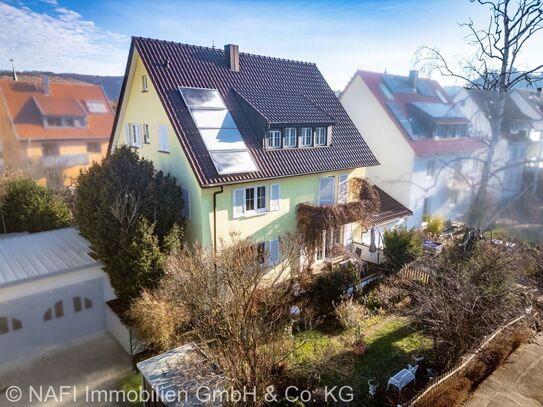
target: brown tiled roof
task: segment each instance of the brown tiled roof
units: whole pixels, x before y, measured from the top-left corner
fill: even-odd
[[[129,63],[135,48],[140,55],[201,186],[209,186],[315,173],[377,165],[377,161],[315,64],[240,53],[240,72],[232,72],[226,64],[223,50],[136,37],[132,40]],[[304,101],[302,108],[306,114],[311,108],[311,115],[324,113],[335,120],[331,147],[290,149],[270,151],[263,148],[263,134],[253,129],[236,96],[236,89],[245,95],[260,95],[259,99],[266,105],[260,108],[268,112],[279,112],[280,108],[273,94],[290,94],[303,95]],[[219,175],[178,91],[179,86],[218,89],[238,128],[259,170],[255,172],[230,175]],[[126,88],[126,73],[121,98]]]
[[[355,75],[359,75],[369,88],[374,96],[378,101],[410,145],[417,155],[425,156],[460,153],[464,152],[475,151],[486,148],[486,145],[479,140],[472,137],[465,137],[450,139],[435,139],[430,137],[426,138],[414,139],[406,131],[398,120],[386,105],[389,101],[382,91],[381,86],[386,86],[384,78],[387,74],[359,70]],[[452,110],[454,105],[445,91],[437,81],[427,79],[419,78],[418,82],[428,90],[427,94],[415,93],[394,93],[394,102],[400,111],[407,115],[408,111],[408,105],[412,103],[445,103],[435,92],[438,91],[445,97],[446,104],[450,104]],[[405,80],[405,77],[391,75],[387,75],[394,78]],[[444,118],[444,121],[449,121]]]
[[[401,218],[412,215],[414,213],[399,202],[383,191],[383,190],[376,186],[373,187],[376,188],[379,195],[381,204],[380,208],[379,213],[374,216],[374,221],[375,225],[382,225]]]
[[[314,104],[306,97],[300,93],[288,92],[278,92],[270,91],[266,92],[247,90],[234,90],[251,106],[263,116],[269,124],[319,124],[323,125],[328,124],[335,124],[335,120],[331,116]]]
[[[45,140],[62,139],[107,139],[111,133],[114,116],[105,94],[100,86],[78,82],[57,81],[49,80],[49,95],[45,95],[40,77],[34,79],[14,81],[10,79],[0,79],[0,100],[4,99],[15,128],[18,139],[41,139]],[[43,126],[43,115],[40,108],[45,110],[45,114],[64,116],[86,116],[87,122],[87,128],[47,128]],[[107,113],[92,114],[84,110],[84,100],[95,101],[102,101],[108,109]]]

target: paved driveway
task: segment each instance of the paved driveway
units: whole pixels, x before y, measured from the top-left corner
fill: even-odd
[[[543,333],[540,333],[533,343],[523,345],[499,368],[482,383],[478,387],[469,400],[464,403],[464,407],[543,407]]]
[[[56,406],[83,406],[87,405],[108,406],[116,406],[124,404],[100,401],[93,403],[89,401],[92,394],[97,401],[98,395],[91,390],[109,390],[118,388],[119,381],[131,373],[131,361],[124,351],[108,333],[97,336],[90,337],[73,344],[56,348],[47,352],[10,365],[0,365],[0,406],[26,406],[30,405],[51,407]],[[22,391],[22,399],[16,403],[7,401],[9,386],[18,386]],[[17,394],[9,393],[12,397]]]

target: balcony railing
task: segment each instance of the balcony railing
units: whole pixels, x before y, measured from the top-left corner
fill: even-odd
[[[47,156],[42,158],[41,163],[43,167],[47,168],[56,167],[60,167],[60,168],[77,166],[86,165],[89,163],[89,158],[87,154],[67,154],[69,155]]]

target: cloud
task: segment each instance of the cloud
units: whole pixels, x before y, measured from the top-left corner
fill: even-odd
[[[19,7],[0,2],[0,67],[7,67],[10,58],[15,58],[16,70],[48,70],[56,72],[68,72],[102,74],[122,74],[126,61],[129,43],[129,37],[98,28],[93,21],[85,20],[82,15],[65,7],[58,6],[57,0],[42,0],[53,7],[46,13],[39,13],[21,5]]]

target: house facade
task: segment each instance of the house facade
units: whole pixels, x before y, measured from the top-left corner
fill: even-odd
[[[466,214],[473,189],[478,179],[477,161],[473,159],[484,150],[484,144],[469,134],[469,121],[436,81],[419,78],[417,71],[411,71],[408,76],[402,76],[358,70],[340,96],[340,101],[381,164],[367,169],[367,175],[370,180],[413,211],[414,215],[407,220],[407,226],[416,227],[421,225],[424,215],[438,215],[449,220],[462,220]]]
[[[348,179],[365,176],[366,168],[378,164],[371,151],[315,65],[308,63],[240,53],[237,46],[227,45],[223,50],[142,38],[133,38],[111,142],[110,150],[123,143],[135,147],[140,155],[153,161],[156,168],[174,175],[183,190],[187,223],[186,238],[192,242],[199,241],[205,246],[220,247],[221,241],[228,241],[232,233],[252,239],[266,247],[273,262],[279,259],[279,238],[283,233],[296,231],[296,207],[299,203],[328,204],[348,201]],[[320,260],[327,257],[327,248],[333,243],[349,244],[364,232],[358,225],[346,225],[339,230],[324,233]]]
[[[506,96],[502,125],[502,132],[496,145],[491,168],[492,175],[489,184],[489,194],[491,200],[498,203],[507,201],[518,196],[524,188],[523,181],[531,143],[530,138],[534,136],[536,132],[533,128],[534,122],[539,116],[538,112],[532,109],[524,99],[524,90],[514,90]],[[456,106],[463,111],[470,121],[471,132],[475,136],[489,143],[492,136],[491,118],[498,114],[494,111],[498,105],[499,96],[497,92],[474,89],[453,89],[448,90],[451,95]],[[484,160],[486,155],[482,154],[480,158]]]
[[[105,155],[113,122],[114,114],[103,90],[100,86],[77,82],[71,82],[60,79],[44,77],[21,77],[17,80],[11,79],[0,79],[0,156],[3,161],[0,166],[24,170],[40,183],[55,187],[72,185],[81,170],[95,161],[99,161]]]

